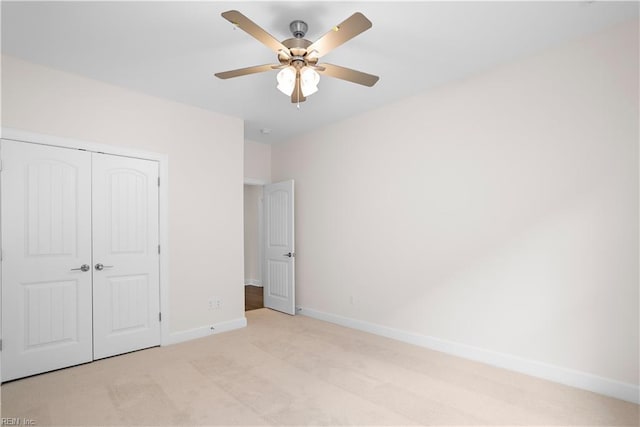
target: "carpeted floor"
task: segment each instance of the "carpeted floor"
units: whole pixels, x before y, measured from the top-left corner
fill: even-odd
[[[635,405],[360,332],[301,316],[293,317],[265,309],[246,312],[248,328],[168,347],[150,349],[8,383],[2,387],[2,417],[17,417],[30,419],[39,425],[342,425],[638,425],[639,407]]]

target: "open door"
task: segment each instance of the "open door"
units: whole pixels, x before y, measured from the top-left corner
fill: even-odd
[[[264,273],[263,277],[264,285],[264,306],[279,311],[295,316],[295,279],[294,274],[295,266],[294,229],[294,180],[264,185],[263,201],[264,205]]]

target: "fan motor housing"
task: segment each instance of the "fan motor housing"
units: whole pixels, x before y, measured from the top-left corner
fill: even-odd
[[[300,20],[295,20],[291,22],[289,27],[291,32],[295,38],[299,38],[300,39],[304,38],[308,29],[308,25],[304,21]]]
[[[303,54],[307,50],[305,49],[313,43],[308,40],[301,38],[292,38],[285,40],[281,43],[289,49],[293,55]]]

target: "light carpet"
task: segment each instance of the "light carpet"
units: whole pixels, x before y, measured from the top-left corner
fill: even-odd
[[[474,362],[302,316],[293,317],[265,309],[247,312],[247,328],[167,347],[149,349],[8,383],[2,386],[2,416],[32,419],[36,425],[256,425],[369,425],[373,426],[428,425],[638,425],[639,406],[629,403]]]

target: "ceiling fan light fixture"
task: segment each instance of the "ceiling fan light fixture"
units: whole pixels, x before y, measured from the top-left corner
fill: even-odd
[[[306,97],[311,95],[318,91],[318,85],[320,78],[319,74],[313,69],[309,67],[303,67],[301,71],[300,80],[302,94]]]
[[[277,89],[291,98],[292,103],[298,104],[305,101],[307,96],[311,95],[318,91],[318,85],[320,78],[319,72],[325,76],[336,78],[370,87],[378,81],[379,77],[352,69],[326,63],[317,64],[320,58],[365,31],[372,27],[372,23],[360,12],[356,12],[314,42],[304,39],[308,28],[307,24],[300,20],[292,21],[289,27],[294,37],[282,41],[278,40],[237,10],[230,10],[222,13],[222,17],[254,38],[276,53],[278,63],[261,65],[232,70],[214,74],[221,79],[226,79],[268,71],[279,70],[277,77]]]
[[[277,75],[277,83],[278,81],[277,89],[286,95],[291,96],[295,87],[296,81],[296,70],[292,65],[281,70]]]

